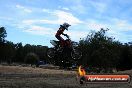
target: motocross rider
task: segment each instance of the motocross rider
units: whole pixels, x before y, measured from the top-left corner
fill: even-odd
[[[64,39],[60,36],[61,34],[65,36],[69,36],[68,35],[63,33],[65,29],[68,31],[68,27],[71,26],[71,25],[67,23],[62,23],[64,24],[60,25],[60,27],[55,36],[60,42],[61,47],[64,47],[66,44]]]

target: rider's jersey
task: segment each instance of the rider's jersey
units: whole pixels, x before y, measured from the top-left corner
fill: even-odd
[[[56,34],[56,35],[60,36],[62,33],[63,35],[64,29],[60,28],[59,29]]]

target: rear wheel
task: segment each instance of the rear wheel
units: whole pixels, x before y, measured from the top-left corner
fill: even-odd
[[[71,56],[73,59],[80,59],[82,56],[82,52],[77,49],[74,49],[73,51],[72,49]]]
[[[56,57],[55,56],[56,52],[54,48],[49,48],[47,52],[47,56],[50,58]]]

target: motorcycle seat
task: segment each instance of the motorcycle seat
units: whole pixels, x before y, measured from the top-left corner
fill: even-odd
[[[60,42],[61,41],[52,40],[56,43],[59,44]]]

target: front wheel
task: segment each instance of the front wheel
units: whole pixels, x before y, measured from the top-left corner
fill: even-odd
[[[54,48],[49,48],[47,52],[47,56],[50,58],[56,57],[55,56],[56,52]]]
[[[71,57],[74,59],[80,59],[82,56],[82,52],[77,49],[73,49],[71,53]]]

